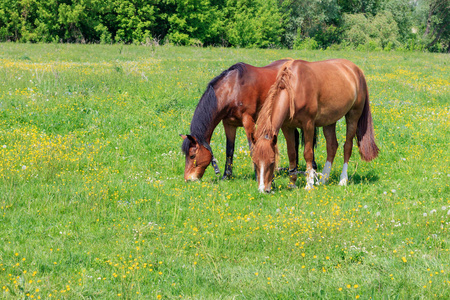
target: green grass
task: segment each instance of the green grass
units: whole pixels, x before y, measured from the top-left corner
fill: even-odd
[[[412,53],[252,50],[243,49],[80,45],[35,45],[5,43],[0,48],[0,299],[71,299],[168,299],[183,298],[206,299],[317,299],[414,299],[450,297],[450,189],[449,154],[450,126],[450,55]],[[275,193],[268,195],[258,193],[244,131],[239,129],[235,154],[234,179],[220,182],[209,167],[201,182],[185,183],[183,179],[184,163],[179,134],[188,132],[194,109],[208,82],[226,68],[239,61],[261,66],[285,57],[318,60],[332,58],[348,58],[362,68],[368,80],[376,138],[381,151],[377,159],[369,164],[360,160],[356,146],[349,167],[350,182],[347,187],[338,187],[346,122],[338,122],[339,149],[329,184],[308,192],[304,190],[305,180],[300,177],[298,190],[288,189],[288,174],[277,173]],[[223,172],[225,154],[224,129],[219,125],[213,135],[212,147]],[[324,137],[320,134],[316,157],[321,170],[326,158]],[[285,142],[280,138],[281,167],[287,166]]]

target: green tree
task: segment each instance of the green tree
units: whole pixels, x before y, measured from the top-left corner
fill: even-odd
[[[431,51],[437,51],[445,49],[448,53],[450,50],[450,1],[446,0],[423,0],[418,2],[418,9],[419,17],[424,25],[424,30],[423,37],[427,48]],[[421,11],[423,15],[420,15]]]
[[[176,44],[188,45],[197,44],[215,44],[219,43],[224,33],[224,13],[214,4],[218,1],[213,2],[209,0],[166,0],[166,14],[169,27],[167,36],[168,40]]]
[[[389,11],[392,15],[398,26],[399,32],[399,40],[404,43],[409,39],[413,37],[412,26],[413,28],[413,17],[414,5],[412,1],[396,0],[389,0],[384,2],[382,6],[384,11]]]
[[[338,4],[340,7],[343,13],[352,14],[360,13],[367,14],[375,15],[379,10],[383,1],[384,0],[338,0]]]
[[[360,13],[358,14],[344,14],[344,27],[343,25],[344,31],[344,39],[347,43],[356,47],[365,44],[369,39],[369,34],[368,30],[369,24],[368,20],[364,14]]]
[[[399,31],[397,23],[394,19],[393,14],[389,11],[381,11],[374,17],[370,17],[369,21],[371,26],[370,27],[370,38],[376,41],[377,45],[384,49],[390,44],[390,47],[400,45],[398,40],[399,36]]]
[[[227,0],[227,7],[226,37],[230,45],[242,47],[259,47],[266,48],[272,46],[280,46],[281,36],[283,32],[282,23],[282,15],[278,8],[276,0]]]
[[[115,0],[112,4],[114,14],[116,17],[115,23],[117,30],[115,33],[115,40],[127,43],[133,42],[136,43],[143,42],[147,39],[152,38],[152,31],[157,25],[156,18],[159,9],[156,5],[161,1],[157,0]]]
[[[19,1],[15,0],[2,0],[0,3],[0,40],[3,41],[14,40],[18,40],[20,34],[21,22],[21,11]]]
[[[287,47],[291,48],[294,44],[298,46],[304,39],[311,38],[317,40],[321,47],[326,47],[332,43],[339,42],[341,34],[339,29],[340,19],[340,8],[337,0],[285,0],[281,2],[281,10],[285,16],[284,21],[285,33],[283,37],[283,42]]]
[[[374,16],[367,17],[363,14],[344,14],[344,40],[355,47],[362,45],[373,45],[382,49],[386,48],[388,46],[390,48],[399,44],[398,39],[398,26],[392,15],[389,11],[383,11]]]

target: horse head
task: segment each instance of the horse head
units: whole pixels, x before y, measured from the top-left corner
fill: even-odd
[[[185,166],[184,177],[185,181],[192,181],[196,180],[201,179],[204,174],[207,167],[211,162],[213,158],[212,152],[208,149],[193,136],[189,135],[180,135],[184,140],[182,145],[182,149],[185,154]]]
[[[253,161],[260,192],[270,193],[273,177],[274,172],[276,168],[278,158],[277,139],[277,135],[270,136],[266,135],[261,137],[256,141],[252,141],[254,142],[253,154],[252,159]]]

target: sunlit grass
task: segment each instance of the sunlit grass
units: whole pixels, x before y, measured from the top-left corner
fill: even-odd
[[[142,298],[146,299],[199,298],[361,298],[450,298],[450,240],[449,160],[450,120],[450,59],[448,55],[411,53],[250,50],[241,49],[80,45],[29,45],[0,43],[0,278],[1,298],[14,299]],[[261,66],[285,57],[315,60],[337,57],[350,59],[362,68],[368,80],[377,143],[381,150],[379,158],[369,163],[361,162],[355,145],[349,168],[350,181],[347,187],[338,187],[346,122],[339,122],[337,127],[340,146],[329,184],[310,191],[304,191],[305,180],[300,177],[298,190],[289,190],[287,174],[276,174],[274,194],[264,195],[258,193],[243,129],[238,131],[233,180],[220,182],[209,167],[201,182],[185,183],[183,179],[184,161],[179,133],[187,133],[194,109],[207,83],[224,69],[239,61]],[[220,124],[213,135],[212,147],[223,171],[225,152],[224,131]],[[323,167],[326,155],[324,139],[321,134],[316,154],[319,167]],[[285,142],[280,138],[280,166],[287,166]]]

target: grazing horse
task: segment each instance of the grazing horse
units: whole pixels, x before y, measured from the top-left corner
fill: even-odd
[[[336,122],[344,116],[346,120],[346,140],[344,146],[344,162],[339,185],[346,185],[348,180],[347,169],[353,146],[353,139],[356,135],[361,158],[367,162],[377,157],[379,150],[374,141],[373,126],[369,103],[368,87],[362,71],[350,61],[342,59],[334,59],[324,61],[310,62],[299,60],[290,60],[283,64],[257,119],[255,138],[252,157],[256,173],[260,191],[270,192],[278,154],[277,143],[277,136],[281,127],[286,138],[293,136],[292,132],[297,128],[301,128],[304,134],[304,156],[306,163],[306,189],[313,189],[314,179],[317,175],[312,166],[313,154],[313,140],[315,128],[322,127],[326,141],[327,159],[322,174],[321,183],[326,183],[329,178],[332,165],[338,145],[336,134]],[[292,142],[287,142],[290,168],[295,168],[297,159],[297,152],[293,151]],[[297,175],[293,173],[290,177],[290,185],[295,185]]]
[[[186,156],[184,177],[186,181],[200,179],[203,175],[207,167],[211,163],[215,170],[216,174],[220,172],[210,146],[211,135],[221,120],[225,129],[226,141],[226,161],[223,179],[231,177],[232,173],[233,156],[235,144],[236,128],[243,126],[251,149],[251,137],[254,132],[257,115],[268,94],[270,88],[276,80],[279,69],[288,60],[278,60],[264,67],[256,67],[243,63],[238,63],[232,66],[210,81],[196,108],[191,122],[189,135],[180,135],[184,140],[182,144],[182,150]],[[298,131],[294,130],[292,139],[289,139],[290,146],[298,152],[299,136]]]

